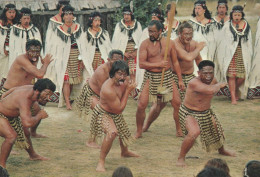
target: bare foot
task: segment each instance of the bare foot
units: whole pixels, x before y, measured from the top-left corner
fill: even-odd
[[[143,132],[147,132],[149,128],[148,126],[144,126],[142,130]]]
[[[105,171],[104,163],[100,162],[99,162],[96,169],[97,172],[105,172],[106,170]]]
[[[72,107],[69,103],[68,105],[66,104],[67,111],[68,110],[72,110]]]
[[[12,155],[19,155],[20,153],[16,151],[13,150],[9,153]]]
[[[235,152],[224,149],[224,147],[222,147],[218,150],[219,154],[227,156],[236,157],[236,156]]]
[[[30,160],[42,160],[43,161],[50,160],[50,158],[48,158],[38,155],[40,154],[36,154],[32,156],[30,156]]]
[[[135,138],[138,139],[138,138],[142,138],[142,133],[140,133],[136,132]]]
[[[130,151],[125,151],[127,152],[121,152],[121,157],[139,157],[141,156]]]
[[[31,132],[31,137],[34,138],[46,138],[48,137],[42,134],[32,133]]]
[[[183,168],[187,167],[186,162],[185,164],[185,159],[183,158],[178,158],[177,163],[176,161],[176,166],[179,167],[185,167]]]
[[[92,148],[99,149],[102,147],[96,143],[92,141],[87,141],[86,144],[86,146]]]
[[[237,104],[237,100],[233,100],[232,99],[231,104],[236,105]]]

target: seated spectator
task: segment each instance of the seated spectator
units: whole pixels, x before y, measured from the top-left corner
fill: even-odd
[[[196,177],[228,177],[226,173],[224,171],[217,168],[211,167],[207,167],[205,168],[201,171],[198,173]]]
[[[124,166],[121,166],[116,169],[115,170],[113,173],[112,177],[133,177],[133,175],[130,169]]]
[[[260,161],[252,160],[253,161],[249,161],[246,165],[244,170],[244,174],[243,177],[259,177],[260,175]]]
[[[228,166],[225,160],[220,159],[216,158],[212,158],[214,159],[210,159],[205,165],[205,169],[207,167],[213,167],[223,170],[225,173],[226,171],[227,176],[230,177],[231,177],[229,173],[230,173],[229,167]]]

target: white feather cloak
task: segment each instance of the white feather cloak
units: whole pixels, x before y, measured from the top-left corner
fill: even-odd
[[[109,53],[112,49],[111,43],[108,31],[105,30],[101,28],[101,31],[97,34],[99,35],[95,36],[90,32],[90,28],[89,27],[86,33],[87,41],[86,47],[87,53],[87,59],[88,59],[90,63],[92,63],[94,58],[96,46],[96,43],[99,49],[101,54],[101,58],[106,62],[107,62],[108,55]]]
[[[257,24],[257,28],[255,41],[254,52],[253,56],[252,61],[251,71],[249,77],[249,88],[257,88],[255,87],[260,86],[260,19],[259,19]]]
[[[246,21],[246,25],[242,32],[237,32],[237,31],[230,21],[224,25],[221,39],[218,47],[217,54],[217,59],[218,67],[220,72],[218,78],[219,76],[220,82],[227,82],[227,78],[226,76],[229,65],[233,57],[239,42],[239,37],[241,37],[241,45],[242,49],[243,61],[245,68],[245,80],[244,84],[240,86],[239,90],[241,93],[240,98],[244,100],[247,96],[247,92],[249,84],[249,82],[248,77],[251,69],[252,49],[252,40],[251,31],[250,27]]]
[[[55,35],[53,35],[52,39],[52,43],[48,43],[50,46],[47,47],[50,49],[50,54],[54,55],[53,56],[54,61],[48,66],[46,77],[49,77],[56,85],[56,91],[60,92],[59,103],[59,107],[63,107],[63,93],[62,91],[63,87],[64,77],[66,70],[70,52],[71,48],[71,35],[65,32],[61,29],[61,26],[58,26],[55,31]],[[86,70],[83,71],[83,82],[80,84],[74,85],[72,90],[71,97],[71,98],[75,98],[85,82],[85,79],[93,74],[93,71],[92,66],[87,58],[86,43],[86,36],[81,27],[78,23],[78,27],[77,30],[73,32],[73,36],[75,37],[80,55],[79,54],[79,59],[83,59],[82,60],[85,66]]]
[[[32,24],[29,28],[26,29],[16,25],[13,25],[11,28],[9,44],[9,69],[16,58],[18,56],[22,54],[26,53],[26,44],[27,40],[26,31],[28,31],[29,39],[36,39],[42,42],[41,39],[41,35],[37,27]]]
[[[123,19],[121,21],[117,23],[115,29],[112,40],[112,48],[114,49],[118,49],[125,53],[126,47],[128,42],[129,34],[130,33],[132,33],[132,36],[136,46],[136,49],[139,45],[139,41],[141,37],[142,33],[142,29],[141,24],[137,21],[135,19],[134,26],[130,28],[129,28],[124,24]]]
[[[0,24],[0,79],[5,78],[6,78],[9,70],[8,64],[9,66],[9,60],[8,62],[9,57],[5,55],[4,50],[4,46],[5,40],[7,36],[7,31],[10,30],[8,27],[4,26],[3,27],[1,23]]]

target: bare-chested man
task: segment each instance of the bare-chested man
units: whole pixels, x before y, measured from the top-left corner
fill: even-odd
[[[139,65],[141,69],[145,69],[144,80],[141,89],[141,91],[138,102],[138,106],[136,114],[136,119],[137,127],[136,138],[141,137],[143,130],[143,125],[145,118],[145,110],[147,106],[149,101],[160,105],[156,107],[152,106],[150,112],[157,113],[156,109],[165,106],[170,100],[172,105],[174,101],[180,103],[180,100],[174,100],[179,99],[178,92],[177,88],[174,82],[172,73],[171,66],[173,66],[178,76],[179,81],[179,87],[184,89],[184,85],[182,81],[181,73],[179,63],[176,56],[176,52],[174,46],[173,41],[170,41],[169,45],[169,49],[166,62],[163,60],[166,46],[166,38],[161,37],[163,26],[159,21],[152,20],[149,24],[148,28],[149,34],[149,39],[144,40],[140,46],[139,61]],[[157,91],[159,85],[160,85],[162,73],[163,68],[165,68],[163,87],[167,89],[167,93],[165,94],[159,99]],[[177,134],[181,133],[181,130],[178,118],[178,110],[174,110],[174,117],[176,128]]]
[[[176,165],[184,167],[186,166],[185,161],[185,157],[193,145],[197,137],[200,135],[203,148],[208,152],[214,150],[218,150],[219,154],[230,156],[235,156],[235,153],[226,150],[223,145],[224,141],[224,137],[223,130],[215,114],[211,108],[211,101],[213,97],[219,90],[221,88],[227,85],[227,83],[216,83],[216,80],[213,81],[214,77],[214,63],[208,60],[204,60],[198,64],[198,68],[199,66],[198,76],[190,81],[186,90],[185,98],[180,108],[179,114],[181,127],[184,135],[186,135],[183,141],[177,163]]]
[[[109,77],[109,71],[111,70],[112,66],[113,63],[118,60],[122,60],[124,55],[122,51],[113,49],[115,50],[110,50],[108,57],[107,62],[101,65],[97,68],[92,76],[87,82],[84,86],[81,92],[81,93],[76,100],[77,111],[78,110],[82,116],[87,116],[89,113],[89,108],[93,109],[96,105],[98,102],[100,98],[100,91],[103,84]],[[88,147],[99,148],[99,147],[95,142],[95,135],[94,137],[90,137],[86,144]],[[96,120],[91,120],[91,127],[93,130],[95,124]]]
[[[26,53],[18,56],[12,64],[8,73],[6,81],[0,91],[0,99],[2,95],[2,94],[12,88],[25,85],[31,85],[34,78],[43,78],[49,64],[52,60],[51,55],[47,55],[44,59],[41,58],[42,65],[40,69],[37,69],[36,65],[37,66],[40,55],[41,48],[42,46],[40,42],[41,41],[36,40],[32,39],[34,40],[29,40],[26,44]],[[39,124],[38,124],[34,126],[36,127],[31,127],[31,136],[34,137],[44,137],[46,136],[38,134],[37,135],[36,130]]]
[[[193,34],[193,27],[187,22],[183,22],[179,27],[178,34],[178,38],[174,40],[175,50],[176,48],[177,57],[181,70],[182,78],[183,84],[184,82],[185,87],[187,87],[189,81],[195,77],[194,73],[193,75],[194,69],[194,61],[195,61],[197,65],[202,61],[202,59],[200,55],[200,52],[203,48],[205,44],[204,42],[197,43],[196,41],[192,40]],[[144,132],[148,130],[153,121],[155,121],[158,116],[163,108],[164,107],[159,107],[161,108],[157,109],[156,114],[149,115],[146,123],[143,129]],[[184,100],[185,90],[181,90],[179,86],[178,77],[175,71],[174,67],[172,67],[173,71],[174,80],[179,92],[181,100]],[[174,110],[178,110],[180,106],[180,102],[179,101],[177,102],[173,102],[173,104]],[[179,136],[184,136],[181,134],[179,134]],[[178,100],[180,99],[176,99],[174,100]]]
[[[26,149],[29,155],[31,160],[48,160],[48,158],[41,156],[34,151],[30,137],[29,127],[35,126],[40,120],[48,117],[48,114],[44,110],[40,109],[38,103],[43,106],[47,103],[49,98],[53,93],[57,87],[48,79],[40,79],[33,85],[26,85],[18,87],[12,88],[7,92],[3,96],[3,98],[0,102],[0,136],[5,138],[5,142],[4,140],[1,147],[0,162],[0,166],[6,169],[6,162],[14,143],[19,147]],[[34,116],[31,115],[31,107],[35,107],[34,108],[36,115]]]
[[[98,123],[99,128],[96,133],[94,132],[90,132],[100,137],[104,131],[105,135],[101,148],[100,157],[96,170],[101,172],[105,170],[105,159],[111,148],[113,142],[117,135],[119,136],[120,145],[121,149],[121,157],[138,157],[140,156],[128,150],[128,146],[134,139],[129,131],[128,127],[123,117],[122,113],[127,103],[128,97],[131,91],[136,87],[136,83],[129,80],[129,68],[125,61],[119,60],[114,62],[111,69],[109,73],[109,79],[105,81],[101,88],[100,95],[100,101],[95,107],[93,111],[92,119],[98,119],[97,123]]]

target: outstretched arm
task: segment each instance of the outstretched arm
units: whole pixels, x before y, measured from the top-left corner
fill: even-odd
[[[221,88],[225,87],[228,84],[226,83],[218,83],[210,85],[205,84],[200,82],[190,82],[190,85],[193,91],[205,94],[212,95],[217,93],[220,89]]]

